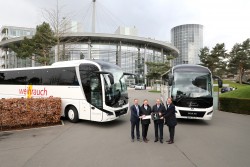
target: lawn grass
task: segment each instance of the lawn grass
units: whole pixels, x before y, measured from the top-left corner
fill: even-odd
[[[147,92],[156,93],[161,93],[161,91],[154,90],[150,90]]]
[[[228,80],[223,80],[223,84],[229,84],[229,87],[234,87],[238,89],[248,86],[250,85],[236,83],[236,82]],[[217,92],[218,90],[218,86],[214,86],[214,91]],[[214,84],[217,84],[219,82],[215,81],[214,80]]]
[[[236,98],[241,98],[250,99],[250,86],[248,85],[249,86],[245,85],[247,86],[236,87],[239,89],[232,91],[221,94],[220,93],[220,97]]]

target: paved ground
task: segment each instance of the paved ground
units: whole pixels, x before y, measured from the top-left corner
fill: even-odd
[[[176,129],[176,139],[174,145],[162,144],[153,142],[154,138],[153,124],[150,125],[148,136],[151,142],[147,143],[137,142],[130,143],[130,128],[129,115],[121,118],[113,122],[105,123],[97,123],[86,121],[81,121],[77,124],[73,124],[66,121],[64,126],[60,126],[38,129],[9,132],[0,132],[0,167],[69,167],[83,167],[95,167],[99,166],[108,167],[130,167],[134,166],[153,167],[173,166],[184,167],[191,167],[195,166],[202,167],[221,166],[230,167],[245,167],[250,165],[250,141],[250,116],[221,112],[216,112],[213,119],[209,121],[179,120]],[[141,102],[145,98],[149,98],[151,106],[159,95],[156,93],[149,93],[144,90],[129,90],[131,102],[134,98],[139,98]],[[165,141],[168,135],[166,126],[164,132]]]

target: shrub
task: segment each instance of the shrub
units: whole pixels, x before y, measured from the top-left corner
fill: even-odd
[[[47,125],[56,124],[60,122],[61,112],[61,99],[59,98],[32,98],[28,99],[24,98],[16,98],[12,99],[1,99],[0,102],[0,122],[1,130],[17,128],[32,127]]]
[[[250,115],[250,99],[233,98],[224,97],[220,97],[220,110],[228,112],[238,113],[242,114],[246,114]]]

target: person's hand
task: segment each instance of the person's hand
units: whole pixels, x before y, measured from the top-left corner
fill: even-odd
[[[163,119],[163,117],[160,117],[160,119]]]
[[[163,115],[161,114],[163,113],[159,112],[159,116]]]

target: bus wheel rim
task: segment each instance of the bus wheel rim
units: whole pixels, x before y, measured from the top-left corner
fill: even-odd
[[[68,116],[72,121],[74,118],[74,111],[73,110],[69,110],[68,112]]]

